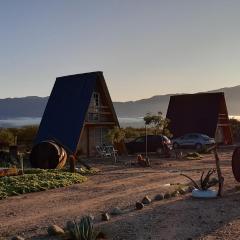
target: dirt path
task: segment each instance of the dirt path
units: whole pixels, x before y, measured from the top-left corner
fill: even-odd
[[[239,185],[234,180],[231,171],[230,163],[231,151],[225,151],[220,154],[225,181],[225,196],[221,199],[205,201],[192,199],[189,195],[177,197],[173,199],[159,202],[155,202],[141,211],[134,211],[134,205],[137,200],[141,200],[146,194],[153,198],[157,193],[169,191],[169,187],[164,186],[168,183],[187,183],[186,179],[180,176],[180,172],[184,172],[192,176],[198,177],[201,170],[207,169],[214,166],[214,162],[211,155],[207,155],[201,160],[188,161],[162,160],[152,158],[152,168],[140,168],[134,167],[130,168],[120,164],[114,166],[109,163],[102,164],[100,163],[94,165],[102,170],[99,174],[89,177],[87,182],[64,188],[29,194],[10,198],[0,201],[0,231],[3,236],[11,236],[18,234],[29,238],[38,235],[45,234],[47,226],[54,223],[63,226],[68,220],[72,220],[87,214],[93,214],[95,217],[96,224],[105,229],[111,239],[240,239],[240,230],[236,230],[240,225],[240,195],[233,190],[235,185]],[[100,222],[100,212],[105,211],[117,206],[124,209],[125,213],[120,216],[112,218],[110,222],[104,223]]]

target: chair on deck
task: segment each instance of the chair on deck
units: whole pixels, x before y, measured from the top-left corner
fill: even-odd
[[[117,162],[118,152],[114,147],[113,145],[108,145],[103,147],[106,152],[106,153],[110,154],[110,156],[114,158],[114,162],[116,163]]]
[[[104,147],[97,145],[96,148],[96,150],[98,154],[101,158],[110,157],[111,157],[111,154],[106,151]]]
[[[111,157],[114,158],[114,162],[116,163],[117,162],[118,152],[114,147],[115,146],[109,145],[105,145],[101,146],[97,145],[96,148],[98,155],[102,158],[107,158]]]

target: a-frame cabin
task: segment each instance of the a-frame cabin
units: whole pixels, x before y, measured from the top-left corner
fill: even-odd
[[[73,153],[85,156],[96,156],[96,145],[109,144],[109,140],[106,138],[107,132],[115,126],[120,126],[114,109],[110,95],[102,72],[92,72],[90,73],[86,73],[60,77],[57,78],[52,91],[42,118],[36,140],[36,144],[43,141],[50,140],[54,140],[64,146]]]
[[[179,137],[185,134],[190,133],[202,133],[207,135],[213,138],[215,138],[216,142],[226,144],[233,144],[232,135],[229,120],[227,108],[225,100],[224,93],[220,92],[214,93],[205,93],[191,94],[179,95],[171,96],[166,117],[170,120],[169,128],[172,133],[174,138]]]

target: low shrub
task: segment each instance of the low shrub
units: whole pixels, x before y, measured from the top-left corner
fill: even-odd
[[[97,239],[98,232],[94,229],[93,223],[91,217],[89,216],[83,216],[79,222],[74,221],[70,224],[67,225],[67,229],[70,234],[70,238],[73,240],[93,240]]]
[[[31,169],[23,171],[26,173],[24,175],[12,176],[6,176],[0,178],[0,199],[7,198],[5,197],[16,195],[33,192],[43,191],[44,190],[58,188],[68,186],[76,183],[80,183],[86,180],[86,177],[80,174],[76,173],[70,173],[65,171],[53,170]]]

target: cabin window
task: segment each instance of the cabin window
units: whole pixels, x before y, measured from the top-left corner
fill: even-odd
[[[95,92],[93,94],[93,103],[95,107],[99,107],[100,105],[100,98],[99,93]]]
[[[99,113],[100,103],[100,94],[97,92],[93,92],[91,99],[90,106],[88,112],[88,121],[99,121],[100,119]]]
[[[97,110],[100,106],[100,94],[97,92],[93,92],[91,99],[90,106],[92,109],[93,111],[93,109]]]

